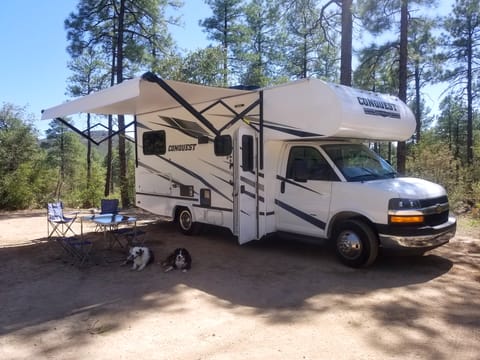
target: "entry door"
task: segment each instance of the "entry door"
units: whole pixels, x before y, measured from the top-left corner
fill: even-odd
[[[242,244],[252,240],[258,239],[258,188],[257,143],[256,134],[254,130],[246,127],[238,128],[235,136],[234,157],[234,234],[238,236],[239,243]]]

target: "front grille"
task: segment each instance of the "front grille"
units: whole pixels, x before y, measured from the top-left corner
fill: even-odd
[[[432,226],[436,226],[444,223],[448,221],[449,215],[449,211],[445,211],[439,214],[433,214],[425,216],[425,222],[424,220],[425,225]]]
[[[448,222],[449,218],[449,211],[448,196],[441,196],[441,197],[425,199],[417,200],[420,204],[420,208],[412,210],[414,212],[418,211],[422,213],[424,217],[424,221],[421,226],[429,226],[434,227]],[[394,227],[399,228],[407,228],[413,225],[410,223],[406,223],[404,224],[393,224]],[[400,210],[396,215],[403,216],[407,216],[407,214],[399,214],[403,212]],[[437,208],[437,205],[443,205],[441,206]],[[439,213],[436,211],[441,211]]]
[[[440,204],[448,203],[448,197],[446,196],[441,196],[441,197],[426,199],[419,200],[421,208],[424,208]]]
[[[448,221],[449,215],[448,205],[446,209],[442,209],[445,211],[438,213],[432,213],[425,216],[425,225],[432,226],[436,226],[444,223]],[[448,196],[442,196],[440,197],[420,200],[421,207],[424,208],[429,207],[433,207],[437,205],[448,204]]]

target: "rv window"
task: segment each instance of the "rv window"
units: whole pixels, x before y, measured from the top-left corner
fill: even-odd
[[[232,139],[230,135],[220,135],[215,137],[214,144],[214,152],[216,156],[227,156],[231,154],[232,150]]]
[[[254,166],[254,145],[253,136],[249,135],[242,135],[242,167],[243,171],[246,171],[253,172]]]
[[[165,154],[166,150],[165,131],[161,130],[159,131],[154,131],[144,132],[142,140],[143,142],[143,155],[160,155]]]
[[[332,168],[318,150],[310,146],[295,146],[290,151],[287,167],[286,178],[293,179],[298,179],[302,181],[309,180],[338,181],[339,179]]]

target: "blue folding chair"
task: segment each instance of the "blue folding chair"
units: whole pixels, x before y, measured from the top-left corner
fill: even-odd
[[[92,247],[92,242],[76,238],[76,234],[72,228],[73,223],[76,221],[78,213],[74,213],[70,218],[64,215],[62,202],[57,202],[55,203],[48,203],[47,208],[47,227],[48,239],[54,239],[56,243],[60,245],[67,254],[72,258],[73,262],[79,265],[83,265],[89,257]]]
[[[73,214],[73,217],[65,217],[63,210],[63,202],[57,202],[55,203],[48,203],[47,208],[48,213],[47,218],[47,225],[48,239],[50,239],[54,236],[65,238],[70,233],[74,236],[76,235],[72,228],[72,226],[75,221],[77,217],[77,214]]]
[[[102,199],[101,202],[101,206],[99,215],[109,215],[114,216],[118,214],[119,210],[119,200],[117,199]],[[97,224],[95,231],[99,231],[103,229]]]
[[[101,206],[100,215],[110,214],[115,215],[118,213],[119,201],[118,199],[102,199],[101,202]]]

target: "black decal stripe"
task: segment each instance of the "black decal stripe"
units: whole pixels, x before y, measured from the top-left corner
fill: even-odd
[[[307,222],[308,222],[315,226],[320,228],[320,229],[324,230],[326,226],[325,222],[322,221],[312,216],[281,201],[277,199],[275,199],[275,204],[283,209],[296,216]]]
[[[228,201],[233,203],[233,200],[231,199],[216,188],[205,179],[192,171],[162,156],[157,156],[157,157],[174,166],[184,172],[203,183],[204,184],[213,191],[215,192],[224,198]]]
[[[226,174],[231,175],[231,173],[230,171],[219,166],[208,161],[201,159],[199,160],[206,164],[207,164],[225,173]]]
[[[192,205],[193,207],[202,208],[216,210],[220,211],[233,212],[233,209],[217,207],[201,205],[199,204],[194,204]]]
[[[272,210],[271,212],[266,212],[268,213],[262,212],[260,212],[259,215],[262,216],[271,216],[275,214]]]
[[[188,197],[174,196],[162,194],[153,193],[137,192],[136,192],[136,195],[141,195],[145,196],[158,197],[173,199],[187,200],[188,201],[197,202],[200,200],[197,198]]]
[[[153,124],[168,128],[178,131],[187,136],[194,139],[198,139],[198,136],[193,136],[195,135],[190,134],[182,129],[176,127],[163,124],[158,123],[156,122],[152,122]]]
[[[246,195],[253,199],[255,199],[255,194],[245,190],[241,193]],[[260,196],[259,195],[259,201],[261,202],[265,202],[264,197]]]
[[[380,116],[385,117],[389,117],[393,118],[400,119],[400,114],[384,110],[367,108],[364,108],[364,113],[368,115]]]
[[[266,128],[285,133],[300,137],[316,137],[323,136],[325,135],[314,133],[306,132],[294,127],[285,126],[285,125],[278,123],[268,121],[264,121],[263,126]],[[254,123],[259,126],[259,121],[255,119]]]
[[[242,193],[243,194],[248,196],[253,199],[255,199],[255,194],[245,190],[243,190]]]
[[[274,130],[292,135],[299,137],[317,137],[324,136],[324,135],[316,133],[312,133],[299,130],[291,129],[283,127],[278,126],[264,125],[264,127]]]
[[[255,188],[255,181],[253,180],[251,180],[243,176],[241,176],[240,179],[241,181],[250,186],[254,188]]]
[[[300,130],[300,129],[289,126],[286,126],[282,124],[264,120],[263,123],[263,127],[273,130],[292,135],[300,137],[323,136],[325,136],[324,135]],[[255,119],[251,119],[250,122],[255,125],[259,126],[259,121]]]
[[[142,128],[148,130],[152,130],[152,129],[148,127],[143,123],[137,122],[137,126],[138,128]]]
[[[141,162],[139,162],[139,167],[142,167],[153,174],[175,184],[183,186],[185,184],[162,174],[160,172],[153,168]]]
[[[223,182],[224,182],[229,185],[232,185],[229,180],[228,182],[227,180],[220,177],[216,175],[211,174],[213,175],[212,176]]]
[[[241,176],[240,179],[241,181],[254,188],[255,188],[255,181],[247,178],[243,176]],[[258,187],[260,191],[264,191],[264,185],[259,183],[258,186]]]
[[[298,183],[289,179],[283,177],[279,175],[278,175],[275,177],[279,180],[284,181],[290,184],[301,188],[315,193],[320,195],[322,194],[312,189],[305,186],[301,185]]]

